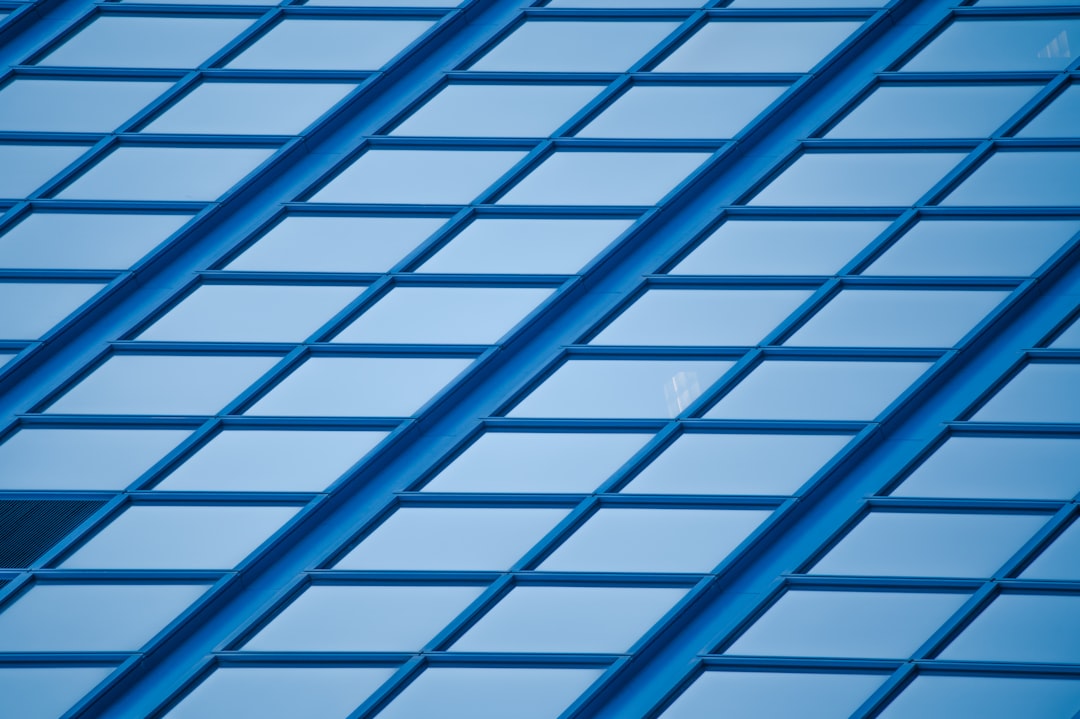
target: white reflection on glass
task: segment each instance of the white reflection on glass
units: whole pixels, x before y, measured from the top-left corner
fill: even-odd
[[[1046,19],[967,19],[954,22],[902,67],[905,72],[980,72],[1038,70],[1063,70],[1073,62],[1080,32],[1080,19],[1063,17]]]

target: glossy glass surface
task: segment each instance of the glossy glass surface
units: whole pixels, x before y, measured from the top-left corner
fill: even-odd
[[[229,148],[122,146],[107,155],[55,195],[63,199],[97,200],[190,201],[212,201],[217,199],[274,153],[272,148]]]
[[[762,206],[908,206],[913,204],[936,184],[963,158],[962,154],[942,152],[847,152],[843,153],[808,153],[803,155],[751,199],[748,204]]]
[[[1080,128],[1076,126],[1075,118],[1080,115],[1080,85],[1071,85],[1060,94],[1032,120],[1016,133],[1016,137],[1077,137],[1080,133]]]
[[[510,411],[507,415],[516,417],[673,417],[684,411],[725,372],[734,364],[728,361],[672,360],[571,360],[563,365]]]
[[[1054,539],[1052,543],[1041,552],[1033,562],[1026,567],[1020,576],[1025,579],[1080,580],[1080,564],[1075,560],[1080,554],[1080,524],[1074,522]]]
[[[204,584],[154,584],[111,583],[107,584],[37,584],[0,610],[0,652],[72,652],[76,651],[121,652],[138,650],[204,593],[208,587]]]
[[[62,715],[115,669],[107,666],[58,667],[5,666],[0,668],[0,693],[4,698],[4,710],[21,719],[53,719]]]
[[[793,590],[787,592],[726,650],[725,654],[825,657],[907,658],[969,598],[967,594],[939,593],[803,590]]]
[[[388,432],[376,431],[226,430],[217,435],[155,486],[158,491],[322,491],[370,451],[387,436]]]
[[[177,356],[117,355],[110,358],[49,406],[46,412],[53,414],[144,414],[213,415],[278,361],[277,357],[253,356]]]
[[[603,90],[603,85],[505,84],[471,84],[457,83],[446,86],[391,131],[391,135],[412,136],[503,137],[547,137]]]
[[[711,275],[833,275],[887,227],[889,223],[878,221],[846,221],[730,220],[725,222],[671,270],[668,274]]]
[[[424,491],[445,492],[532,492],[538,493],[591,492],[651,439],[653,435],[636,433],[549,433],[487,432],[423,487]]]
[[[620,491],[625,494],[792,495],[852,439],[847,435],[739,434],[694,434],[683,434],[659,456],[648,465]]]
[[[551,0],[543,6],[562,8],[599,8],[608,9],[637,8],[647,9],[652,8],[697,8],[704,4],[703,0]]]
[[[997,597],[937,656],[942,659],[954,660],[1053,663],[1075,663],[1080,661],[1080,647],[1074,639],[1080,634],[1080,595],[1032,595],[1006,594]]]
[[[472,359],[455,358],[339,357],[312,357],[279,383],[246,412],[252,415],[321,416],[410,416],[472,363]]]
[[[710,290],[655,289],[646,292],[602,330],[590,343],[600,345],[645,345],[649,346],[678,345],[720,346],[755,345],[813,294],[812,290],[797,289],[759,290],[724,289]],[[703,322],[704,317],[712,320]]]
[[[709,419],[838,420],[871,420],[878,416],[930,367],[928,362],[773,360],[761,363],[703,416]]]
[[[276,24],[225,66],[231,69],[321,70],[376,70],[385,65],[433,25],[432,20],[317,19],[311,18],[284,20]]]
[[[1006,719],[1019,716],[1039,717],[1043,719],[1071,719],[1080,709],[1080,680],[1061,678],[990,676],[954,676],[920,675],[878,715],[883,719],[947,719],[968,713],[989,719]]]
[[[1071,325],[1057,336],[1049,346],[1054,349],[1075,349],[1080,348],[1080,321],[1074,321]]]
[[[1051,151],[1000,152],[993,155],[941,201],[941,205],[1018,206],[1078,206],[1080,202],[1074,191],[1080,180],[1080,151],[1055,150]]]
[[[483,586],[375,586],[343,586],[317,585],[308,588],[242,647],[250,651],[417,651],[427,644],[439,631],[482,593]]]
[[[201,84],[168,108],[165,112],[142,129],[146,133],[167,133],[259,135],[288,135],[297,134],[336,104],[355,88],[355,84],[333,83],[271,83],[206,82]]]
[[[10,436],[0,447],[0,488],[7,490],[120,490],[125,488],[190,435],[191,430],[169,429],[44,429],[24,428]]]
[[[69,80],[20,77],[6,84],[0,92],[0,130],[22,132],[110,132],[172,86],[168,82],[109,80]]]
[[[517,586],[449,648],[454,651],[605,653],[621,653],[627,650],[687,593],[685,588]]]
[[[230,569],[239,563],[297,513],[300,508],[292,506],[184,506],[136,505],[126,509],[60,564],[63,569]]]
[[[211,285],[200,286],[140,334],[137,340],[150,341],[249,342],[301,342],[362,293],[364,286],[242,285]]]
[[[1080,422],[1080,364],[1028,364],[971,417],[972,421],[989,422],[1058,422],[1063,423]]]
[[[419,287],[398,286],[385,295],[333,338],[335,342],[364,343],[478,344],[494,344],[552,294],[553,290],[548,288]]]
[[[1065,17],[1040,19],[1009,18],[1005,19],[971,19],[957,20],[936,37],[933,41],[903,66],[902,70],[911,72],[966,71],[983,72],[1037,70],[1062,70],[1072,63],[1075,57],[1069,46],[1077,47],[1080,30],[1080,19]]]
[[[45,334],[56,324],[84,304],[105,287],[105,283],[62,282],[0,282],[0,307],[6,307],[9,311],[0,313],[0,339],[19,340],[34,340]]]
[[[537,508],[402,507],[398,509],[335,565],[336,569],[359,570],[507,570],[569,513],[569,509]]]
[[[860,26],[860,22],[842,21],[714,21],[707,24],[684,42],[655,68],[656,72],[785,73],[796,73],[808,71],[822,60]],[[777,52],[777,48],[783,48],[783,52]]]
[[[467,204],[525,156],[525,152],[501,150],[426,150],[374,149],[366,152],[313,195],[310,200],[314,202],[440,204]]]
[[[0,198],[22,199],[30,195],[37,189],[82,155],[89,149],[89,145],[58,144],[54,145],[34,144],[7,144],[0,144],[0,184]]]

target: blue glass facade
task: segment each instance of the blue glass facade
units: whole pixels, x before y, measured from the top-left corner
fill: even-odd
[[[235,717],[549,719],[1074,717],[1080,709],[1080,478],[1080,123],[1080,6],[1070,2],[877,0],[325,0],[262,2],[0,0],[0,412],[0,715],[22,719]]]

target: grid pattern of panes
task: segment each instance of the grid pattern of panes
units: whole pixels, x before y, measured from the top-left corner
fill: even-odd
[[[556,0],[528,9],[508,0],[267,3],[246,1],[217,6],[181,2],[65,4],[37,25],[9,2],[19,41],[0,51],[11,66],[0,85],[0,284],[0,346],[0,381],[11,387],[0,444],[0,498],[49,541],[0,570],[0,689],[22,716],[536,717],[865,716],[1072,716],[1080,707],[1076,566],[1077,359],[1073,251],[1080,229],[1075,111],[1080,9],[934,3]]]

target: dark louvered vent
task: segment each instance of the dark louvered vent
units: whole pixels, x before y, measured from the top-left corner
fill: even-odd
[[[0,568],[27,568],[74,528],[102,506],[105,502],[76,500],[0,500]]]

